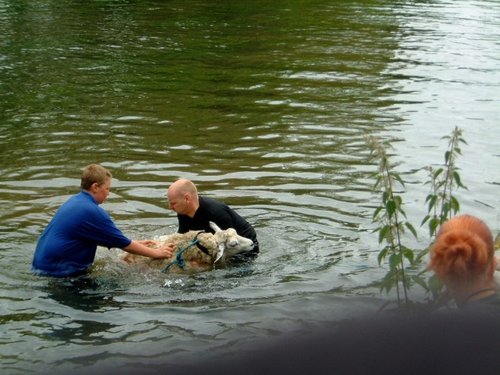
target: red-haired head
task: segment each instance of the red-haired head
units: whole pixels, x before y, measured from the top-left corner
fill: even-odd
[[[457,294],[469,292],[474,288],[491,286],[495,264],[493,238],[491,231],[483,221],[470,215],[462,215],[453,218],[443,224],[438,233],[435,242],[432,246],[430,252],[431,258],[430,267],[451,292]]]

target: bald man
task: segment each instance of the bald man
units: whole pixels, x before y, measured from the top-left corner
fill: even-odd
[[[190,230],[202,230],[214,233],[210,227],[209,221],[216,223],[223,230],[230,228],[234,228],[239,235],[253,240],[254,244],[254,249],[250,252],[244,254],[245,258],[252,258],[256,257],[259,251],[259,247],[255,230],[250,224],[232,209],[224,203],[211,198],[200,196],[194,183],[187,179],[179,179],[170,185],[167,192],[169,207],[177,213],[179,226],[178,233],[184,233]]]

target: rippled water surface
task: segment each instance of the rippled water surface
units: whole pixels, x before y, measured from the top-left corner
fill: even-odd
[[[468,189],[456,192],[463,211],[481,216],[496,233],[500,230],[499,198],[500,80],[500,4],[495,1],[273,1],[168,1],[0,1],[0,349],[0,368],[8,374],[135,369],[163,370],[162,364],[190,363],[239,351],[252,341],[376,311],[391,295],[380,294],[376,285],[387,271],[376,262],[379,247],[371,216],[380,196],[373,191],[375,164],[370,158],[366,138],[369,134],[393,145],[393,160],[408,179],[404,200],[409,220],[417,227],[426,213],[426,173],[405,174],[442,161],[448,142],[440,138],[460,127],[467,142],[458,161],[461,177]],[[171,276],[132,269],[119,262],[119,250],[100,249],[90,279],[76,281],[39,278],[30,274],[31,258],[39,235],[58,207],[78,189],[81,167],[96,161],[114,172],[112,194],[103,206],[126,234],[133,238],[148,238],[176,231],[176,217],[167,209],[164,193],[170,182],[181,176],[194,180],[201,193],[227,202],[256,227],[262,253],[253,263],[191,276]],[[415,245],[424,248],[429,239],[423,227]],[[413,298],[426,298],[415,288]]]

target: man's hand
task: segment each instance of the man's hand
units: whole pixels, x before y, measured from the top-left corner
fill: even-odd
[[[154,258],[160,259],[163,258],[168,258],[172,256],[174,252],[174,244],[172,243],[168,243],[164,245],[155,249],[156,252],[157,250],[157,255],[155,256],[152,257]]]
[[[124,250],[132,254],[140,255],[149,257],[157,259],[168,258],[172,256],[174,252],[174,246],[172,243],[168,243],[161,246],[159,246],[157,242],[149,240],[143,240],[139,241],[133,240]],[[150,247],[150,245],[158,246],[158,247]],[[143,243],[146,241],[147,245]]]

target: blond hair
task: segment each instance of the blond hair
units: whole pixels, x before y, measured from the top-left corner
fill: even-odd
[[[89,190],[94,182],[100,185],[104,184],[107,180],[112,178],[111,172],[105,168],[97,164],[90,164],[85,167],[82,172],[81,181],[81,188],[85,190]]]

